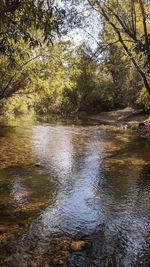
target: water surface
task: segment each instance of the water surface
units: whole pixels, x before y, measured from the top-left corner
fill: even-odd
[[[116,128],[103,126],[70,126],[43,124],[26,127],[0,127],[0,214],[1,266],[21,267],[32,266],[69,266],[92,267],[123,266],[127,267],[136,266],[150,266],[150,170],[150,140],[140,138],[134,133],[128,131],[122,132]],[[86,245],[83,251],[77,251],[69,250],[61,260],[53,260],[53,254],[59,258],[62,250],[59,244],[67,238],[71,240],[83,240]]]

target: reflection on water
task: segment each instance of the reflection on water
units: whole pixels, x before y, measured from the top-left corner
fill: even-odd
[[[82,127],[68,126],[43,125],[26,128],[0,128],[0,151],[1,155],[0,164],[0,206],[1,210],[0,227],[0,236],[2,243],[1,266],[13,266],[17,267],[36,266],[90,266],[123,266],[127,267],[134,266],[150,266],[150,260],[149,252],[150,244],[150,141],[137,137],[129,132],[123,133],[113,127],[91,126]],[[54,264],[48,256],[46,262],[39,256],[48,255],[48,250],[53,251],[52,240],[54,235],[84,240],[88,245],[84,252],[65,254],[66,265],[61,261]],[[60,254],[59,249],[53,253]],[[37,161],[40,167],[34,166]]]
[[[20,206],[24,204],[23,203],[27,202],[27,191],[25,185],[23,183],[21,178],[17,176],[15,178],[14,176],[14,181],[12,181],[12,188],[11,197],[14,198],[14,202],[16,206]]]

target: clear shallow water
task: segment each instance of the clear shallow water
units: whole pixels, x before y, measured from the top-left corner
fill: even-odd
[[[51,240],[57,236],[83,240],[88,244],[87,249],[80,253],[70,253],[66,262],[61,264],[55,263],[50,264],[47,259],[47,266],[78,266],[83,267],[106,266],[150,266],[150,140],[141,138],[129,132],[121,132],[117,128],[102,126],[66,126],[45,124],[27,127],[0,127],[0,212],[1,266],[21,267],[32,266],[45,266],[43,260],[48,250],[51,250]],[[34,163],[39,163],[37,168]]]

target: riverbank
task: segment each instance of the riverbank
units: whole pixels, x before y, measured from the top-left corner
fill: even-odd
[[[59,124],[70,125],[75,124],[79,125],[83,123],[85,124],[96,125],[109,125],[116,126],[124,130],[128,129],[137,130],[140,136],[145,137],[150,137],[150,114],[145,114],[140,111],[135,110],[130,107],[126,107],[128,108],[113,111],[101,112],[102,113],[93,114],[82,112],[70,115],[69,116],[65,115],[65,116],[53,114],[46,115],[41,117],[42,116],[33,116],[29,117],[24,115],[25,116],[17,116],[10,120],[10,119],[0,116],[0,125],[15,126],[30,124],[30,125],[38,123],[46,123]]]
[[[137,130],[141,137],[150,137],[150,121],[149,119],[150,115],[148,114],[141,113],[140,111],[137,111],[129,107],[127,107],[127,108],[119,110],[106,112],[102,112],[98,114],[87,114],[83,113],[79,115],[79,118],[83,120],[86,120],[91,123],[95,124],[105,124],[116,125],[122,128],[123,129],[131,128]]]

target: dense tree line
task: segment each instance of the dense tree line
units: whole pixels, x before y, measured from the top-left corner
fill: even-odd
[[[150,5],[149,1],[135,0],[110,0],[104,1],[94,0],[70,1],[64,0],[61,6],[55,1],[47,1],[2,0],[0,6],[0,87],[0,103],[1,113],[9,115],[26,113],[33,111],[40,115],[52,113],[67,114],[74,113],[79,111],[98,112],[98,111],[115,109],[128,106],[141,107],[145,109],[149,106],[150,100]],[[98,21],[96,26],[99,31],[99,36],[97,40],[97,46],[95,50],[84,42],[78,46],[72,41],[65,41],[64,38],[65,31],[71,31],[73,27],[79,27],[86,28],[86,23],[92,23],[92,18],[88,19],[92,10],[97,14]],[[91,32],[88,38],[92,38]],[[79,13],[79,6],[82,7]],[[86,19],[83,17],[86,13]]]

